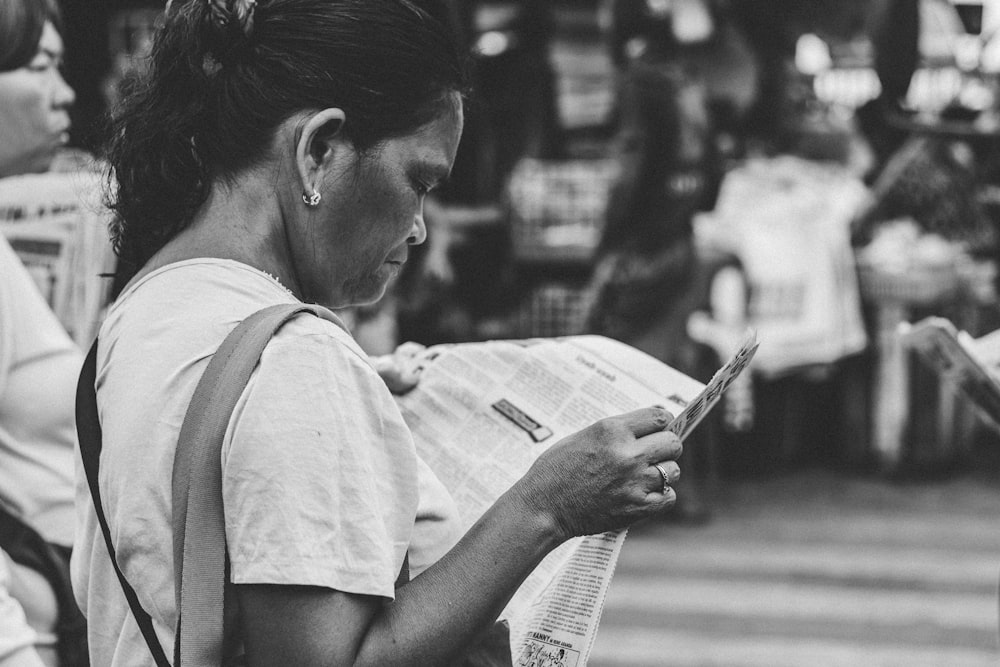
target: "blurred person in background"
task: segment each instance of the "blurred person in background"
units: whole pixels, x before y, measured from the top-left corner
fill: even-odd
[[[681,34],[697,41],[709,38],[712,30],[711,16],[704,4],[687,24],[678,24],[677,4],[671,0],[616,0],[610,43],[621,73],[618,91],[615,154],[620,163],[618,175],[611,188],[602,235],[595,256],[595,268],[591,287],[593,300],[587,318],[586,331],[621,340],[688,374],[701,376],[697,363],[699,355],[686,334],[687,316],[701,305],[707,288],[694,244],[692,218],[698,210],[711,208],[722,173],[716,156],[704,85],[695,70],[682,56]],[[705,508],[690,487],[694,475],[686,473],[683,484],[688,487],[675,515],[701,519]]]
[[[548,54],[555,27],[551,4],[546,0],[476,0],[463,10],[471,33],[477,91],[476,112],[482,115],[483,126],[479,145],[481,163],[476,166],[491,169],[488,190],[491,197],[499,198],[507,178],[522,157],[555,158],[561,150],[561,135],[556,101],[555,74]]]
[[[69,558],[74,536],[73,496],[75,449],[74,391],[82,357],[6,240],[0,234],[0,550],[0,666],[86,665],[83,621],[69,587]],[[0,5],[0,178],[47,171],[68,137],[69,114],[75,95],[60,74],[63,53],[58,10],[52,0],[4,0]]]
[[[605,0],[601,10],[602,22],[606,29],[611,59],[619,81],[624,76],[634,58],[649,48],[649,42],[675,42],[670,58],[678,65],[687,65],[697,72],[697,78],[704,87],[707,105],[715,139],[723,156],[739,157],[742,153],[749,113],[756,100],[761,77],[756,55],[751,48],[733,5],[745,1],[713,0]],[[672,17],[669,21],[662,19],[668,14]]]
[[[907,115],[902,108],[920,60],[920,0],[882,0],[871,13],[868,30],[873,47],[874,67],[880,83],[880,91],[878,96],[858,109],[857,114],[860,129],[874,151],[877,163],[876,173],[902,145],[909,134],[891,123],[893,117],[900,119]]]

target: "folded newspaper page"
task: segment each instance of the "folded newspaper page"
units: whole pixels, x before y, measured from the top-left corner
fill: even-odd
[[[102,309],[107,304],[110,281],[101,276],[114,270],[114,257],[108,234],[108,213],[101,204],[102,187],[101,176],[98,172],[82,171],[22,175],[0,179],[0,235],[5,237],[32,277],[42,295],[72,338],[82,347],[88,347],[96,333]]]
[[[540,454],[552,444],[602,418],[653,405],[663,405],[677,416],[668,428],[684,438],[716,404],[724,391],[747,366],[759,344],[751,333],[734,355],[706,386],[631,347],[604,337],[586,336],[523,342],[498,341],[433,347],[420,359],[421,379],[417,389],[398,399],[402,413],[413,433],[418,452],[455,497],[466,530],[526,471]],[[623,530],[573,539],[548,555],[518,590],[500,617],[510,624],[512,660],[518,667],[539,664],[541,658],[559,659],[567,667],[586,666],[612,576],[627,531]]]
[[[977,339],[972,338],[968,333],[958,330],[951,321],[940,317],[928,317],[914,324],[906,323],[900,325],[900,338],[904,345],[915,350],[943,377],[952,383],[968,397],[990,424],[1000,431],[1000,332],[994,332]]]

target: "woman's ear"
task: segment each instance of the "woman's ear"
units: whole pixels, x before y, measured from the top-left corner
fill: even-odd
[[[346,118],[345,112],[338,108],[327,108],[308,117],[301,127],[296,146],[296,163],[303,193],[310,193],[314,191],[323,173],[331,167],[337,147],[336,140],[340,134]]]

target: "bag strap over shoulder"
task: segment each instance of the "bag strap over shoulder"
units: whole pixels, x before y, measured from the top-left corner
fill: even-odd
[[[175,458],[172,483],[176,588],[179,617],[175,649],[175,664],[190,667],[217,667],[222,664],[224,640],[234,605],[226,605],[227,563],[221,481],[221,448],[231,414],[269,340],[282,325],[301,312],[309,312],[346,329],[334,313],[317,305],[283,304],[263,309],[247,318],[232,331],[214,355],[197,386],[182,425]],[[171,667],[154,631],[151,617],[142,607],[135,592],[119,568],[101,500],[98,479],[102,435],[95,392],[97,341],[95,341],[84,363],[77,389],[77,426],[83,464],[98,519],[112,563],[131,611],[158,667]],[[188,632],[181,634],[181,619]]]
[[[180,618],[177,631],[180,664],[186,667],[218,666],[222,664],[224,638],[236,629],[225,627],[225,620],[232,622],[234,606],[226,603],[225,589],[227,564],[222,486],[221,448],[232,413],[268,342],[281,326],[301,312],[309,312],[342,326],[334,314],[324,308],[299,303],[266,308],[248,317],[227,337],[211,360],[194,393],[182,426],[175,456],[172,481],[175,583]]]

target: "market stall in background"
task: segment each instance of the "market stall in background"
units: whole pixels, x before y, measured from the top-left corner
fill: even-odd
[[[377,354],[404,340],[432,343],[599,333],[621,338],[705,382],[748,325],[757,329],[762,343],[751,382],[733,389],[704,433],[696,476],[748,475],[805,464],[912,474],[969,467],[996,445],[997,433],[958,392],[899,342],[898,326],[929,315],[943,316],[976,337],[1000,326],[996,289],[997,229],[1000,213],[1000,38],[1000,11],[994,4],[929,0],[836,1],[832,0],[624,0],[484,1],[453,3],[454,27],[468,45],[476,86],[454,176],[425,212],[432,233],[383,303],[345,313],[363,346]],[[157,1],[118,0],[96,9],[82,0],[65,0],[68,75],[78,93],[73,143],[91,151],[99,147],[103,117],[144,57],[162,9]],[[2,226],[30,262],[40,245],[25,242],[26,227],[8,215]],[[81,315],[53,293],[53,304],[82,332]],[[92,287],[85,291],[91,326],[100,314]],[[667,211],[660,223],[649,211]]]

